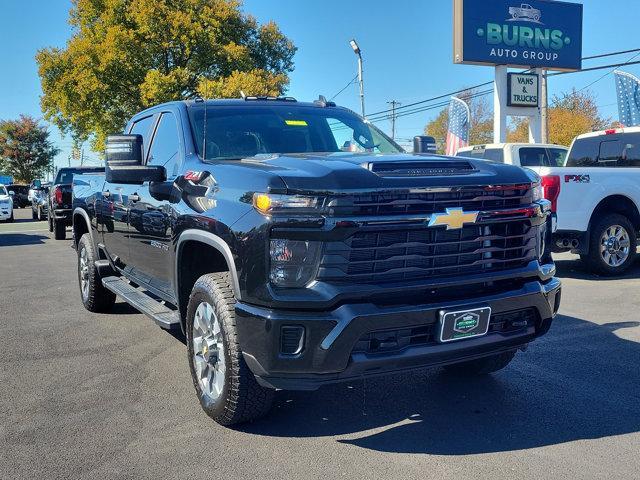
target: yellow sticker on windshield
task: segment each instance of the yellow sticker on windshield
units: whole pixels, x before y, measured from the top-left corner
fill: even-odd
[[[303,120],[285,120],[285,123],[289,126],[308,126],[307,122]]]

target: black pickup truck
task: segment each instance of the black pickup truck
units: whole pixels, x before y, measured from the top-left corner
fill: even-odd
[[[66,237],[66,228],[72,225],[72,187],[74,176],[80,174],[97,173],[104,172],[104,167],[63,167],[58,170],[57,174],[52,186],[48,190],[47,206],[49,231],[54,233],[55,240],[64,240]]]
[[[548,331],[559,305],[561,287],[547,246],[549,202],[542,198],[537,174],[516,167],[480,161],[423,154],[408,154],[377,129],[352,112],[323,99],[313,103],[302,103],[290,98],[248,98],[236,100],[170,102],[139,113],[128,123],[125,134],[109,137],[106,149],[106,178],[94,175],[78,176],[74,182],[73,231],[78,257],[78,274],[82,301],[89,311],[108,311],[118,295],[164,328],[181,328],[186,335],[189,365],[197,395],[205,411],[220,424],[228,425],[257,418],[268,410],[275,389],[313,390],[325,384],[431,366],[441,366],[459,374],[485,374],[504,368],[518,351]]]

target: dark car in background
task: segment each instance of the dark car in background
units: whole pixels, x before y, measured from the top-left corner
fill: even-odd
[[[28,199],[29,185],[12,184],[6,186],[8,191],[13,191],[14,193],[13,200],[14,198],[14,208],[24,208],[30,205],[30,201]]]

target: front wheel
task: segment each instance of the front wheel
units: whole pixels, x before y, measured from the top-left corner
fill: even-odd
[[[53,231],[53,220],[51,215],[48,215],[48,229],[51,234]]]
[[[89,234],[84,234],[78,243],[77,251],[78,255],[78,278],[82,302],[86,309],[92,312],[106,312],[110,310],[117,296],[103,286],[99,272],[95,265],[97,258],[94,247]]]
[[[487,375],[505,368],[513,359],[515,357],[516,351],[510,351],[487,357],[470,361],[455,364],[443,367],[446,372],[459,376],[472,376]]]
[[[35,220],[38,218],[37,215],[36,211],[32,209],[32,219]]]
[[[588,268],[594,273],[606,276],[614,276],[621,275],[630,268],[634,261],[637,247],[637,239],[634,226],[623,214],[610,214],[598,221],[592,229],[590,236],[589,254],[584,257]]]
[[[202,276],[196,282],[191,293],[187,310],[186,326],[188,358],[193,383],[203,410],[220,425],[228,426],[253,420],[265,415],[269,410],[273,401],[274,391],[260,386],[246,364],[239,346],[236,329],[235,300],[228,273],[215,273]]]

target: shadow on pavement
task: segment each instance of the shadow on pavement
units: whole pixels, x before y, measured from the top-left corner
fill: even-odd
[[[605,281],[636,278],[640,278],[640,261],[636,260],[635,262],[625,274],[621,276],[614,276],[610,277],[597,275],[589,272],[585,264],[579,260],[560,260],[556,259],[555,261],[558,277],[563,278],[570,278],[584,280],[592,280]]]
[[[614,332],[640,326],[640,322],[598,325],[576,318],[559,316],[547,337],[532,346],[528,352],[520,353],[510,367],[494,375],[466,380],[446,375],[443,370],[401,375],[326,387],[316,392],[281,392],[271,415],[260,421],[241,428],[244,432],[258,435],[284,437],[343,436],[339,442],[381,452],[462,455],[521,450],[567,442],[626,434],[640,431],[640,344],[620,338]]]
[[[0,247],[11,246],[35,245],[40,244],[44,244],[49,237],[43,235],[24,233],[7,233],[7,234],[0,232]]]

